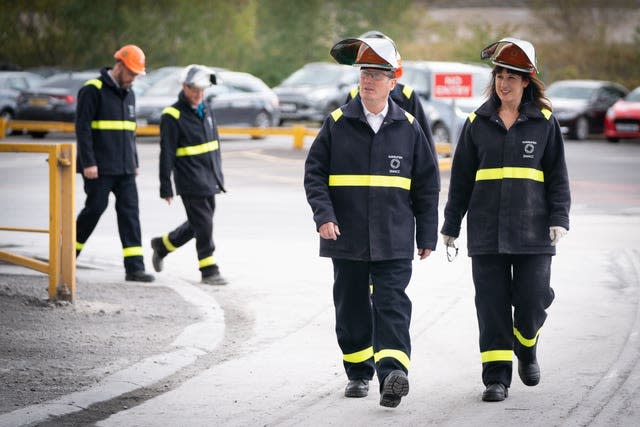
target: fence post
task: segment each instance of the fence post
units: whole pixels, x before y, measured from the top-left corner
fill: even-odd
[[[74,302],[76,295],[76,279],[75,275],[76,259],[75,247],[76,239],[75,192],[76,146],[70,143],[59,145],[58,152],[55,160],[59,178],[57,192],[59,199],[59,220],[59,229],[52,229],[52,233],[56,233],[59,237],[59,243],[56,249],[58,267],[55,288],[49,290],[50,296],[52,291],[56,294],[57,298]]]
[[[292,127],[293,137],[294,135],[294,140],[293,147],[296,149],[302,149],[304,146],[304,141],[306,130],[307,129],[303,126],[297,125]]]

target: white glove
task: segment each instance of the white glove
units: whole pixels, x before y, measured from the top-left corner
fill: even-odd
[[[456,237],[449,236],[441,233],[445,246],[455,248],[455,243]]]
[[[551,240],[551,244],[552,246],[556,246],[562,237],[563,237],[569,232],[564,227],[558,226],[553,226],[549,227],[549,236]]]

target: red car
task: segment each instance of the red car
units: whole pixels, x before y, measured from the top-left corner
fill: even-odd
[[[608,110],[605,117],[604,128],[605,135],[608,141],[613,142],[617,142],[621,139],[629,139],[640,138],[640,87],[637,87],[624,98],[619,100],[612,106]]]

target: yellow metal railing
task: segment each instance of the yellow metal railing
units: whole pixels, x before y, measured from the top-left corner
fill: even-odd
[[[255,136],[271,136],[276,135],[293,137],[293,147],[301,150],[304,146],[304,138],[317,136],[318,128],[309,128],[300,125],[291,127],[261,128],[245,127],[218,127],[219,135],[244,135]],[[54,132],[73,133],[75,128],[73,123],[59,122],[46,122],[13,120],[10,125],[12,129],[21,129],[33,132],[45,132],[49,131]],[[145,125],[137,127],[136,132],[137,136],[159,136],[160,132],[159,125]],[[439,143],[436,148],[439,154],[445,156],[451,156],[451,144]],[[4,137],[4,129],[1,128],[2,124],[0,118],[0,138]],[[443,158],[439,163],[443,166]]]
[[[50,300],[62,299],[74,302],[76,294],[76,282],[75,273],[76,257],[75,250],[76,230],[75,207],[75,189],[76,147],[74,143],[36,144],[21,143],[17,144],[5,143],[0,143],[0,152],[41,153],[48,154],[49,174],[49,229],[34,228],[0,227],[0,230],[7,231],[49,233],[49,262],[45,262],[32,258],[0,250],[0,260],[6,261],[39,271],[49,275],[49,284],[48,291]]]

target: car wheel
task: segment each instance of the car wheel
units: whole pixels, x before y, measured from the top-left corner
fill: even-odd
[[[611,137],[607,137],[607,140],[612,143],[616,143],[619,142],[619,138]]]
[[[584,117],[579,117],[576,122],[572,130],[571,135],[572,139],[581,140],[585,140],[589,135],[589,125],[588,120]]]
[[[269,114],[265,111],[260,111],[256,116],[254,123],[254,127],[259,128],[267,128],[271,126],[271,118]],[[253,139],[263,139],[266,137],[262,136],[258,136],[257,135],[250,137]]]
[[[450,143],[450,136],[448,128],[444,124],[440,123],[435,123],[432,128],[432,133],[433,139],[435,143]]]
[[[29,136],[30,134],[33,139],[42,139],[46,136],[47,132],[29,132]]]

